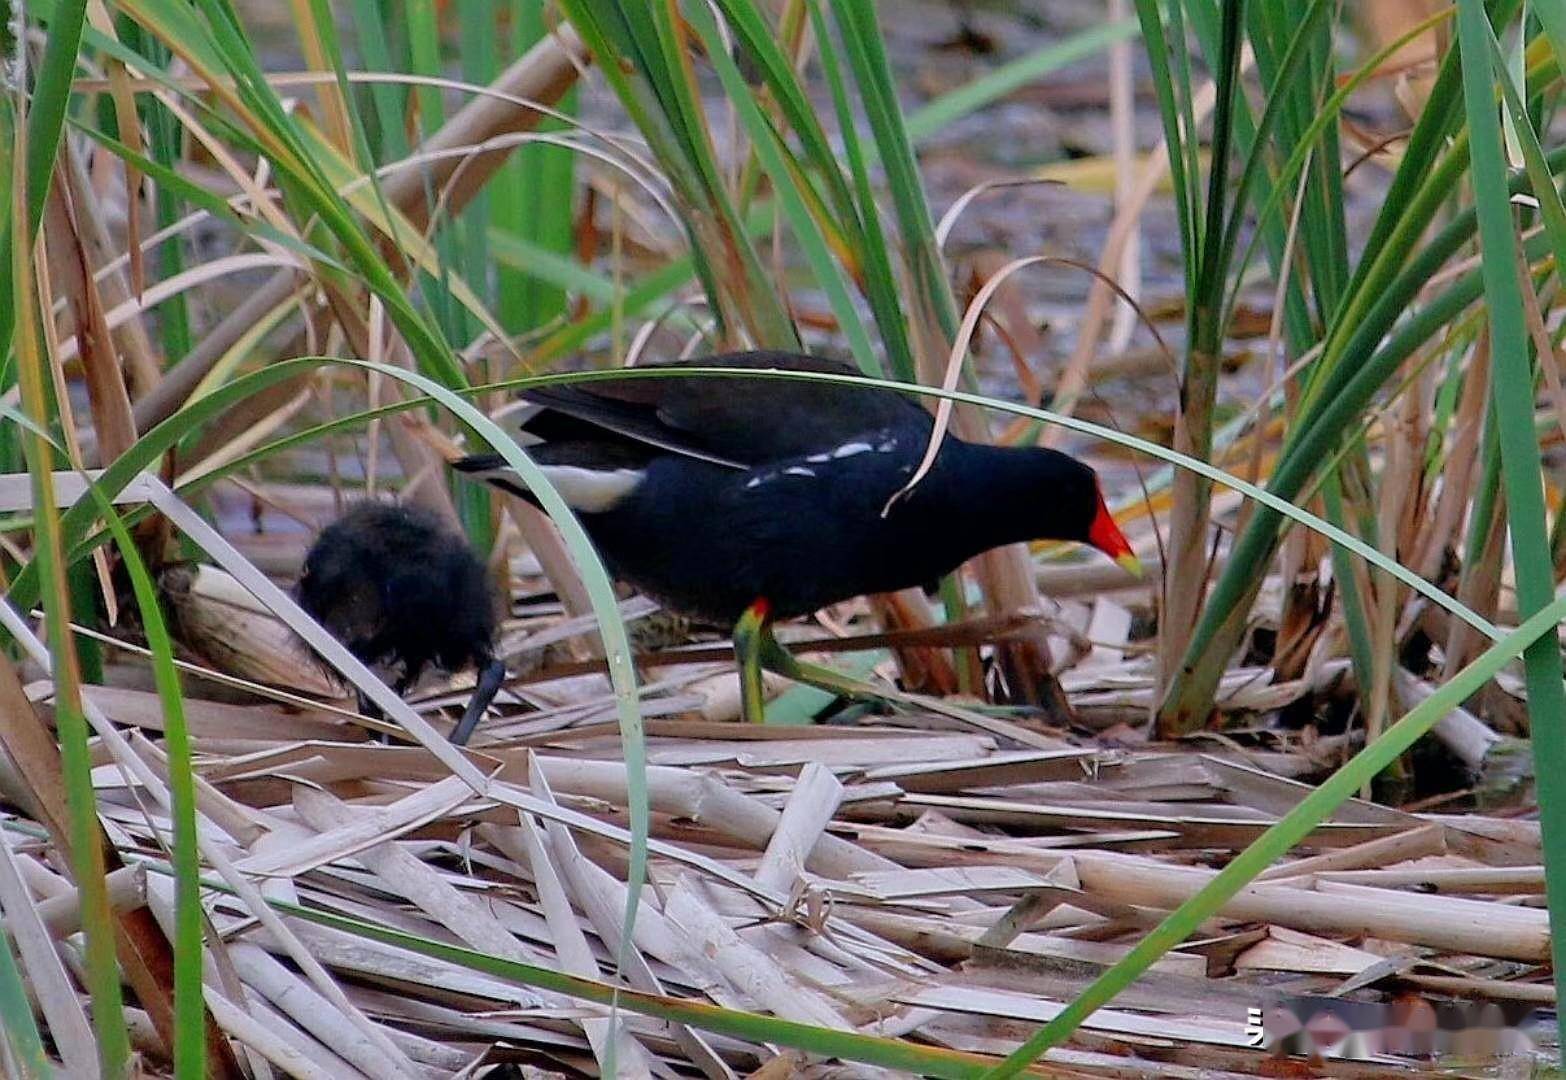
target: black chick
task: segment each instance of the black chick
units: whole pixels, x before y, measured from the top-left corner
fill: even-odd
[[[476,667],[479,674],[473,696],[450,740],[464,745],[504,680],[504,666],[494,655],[496,616],[492,586],[485,569],[465,539],[445,527],[436,516],[412,507],[362,502],[322,532],[308,553],[295,591],[300,606],[366,665],[396,670],[395,690],[401,697],[430,666],[449,673]],[[379,717],[380,713],[361,693],[360,708],[367,715]]]

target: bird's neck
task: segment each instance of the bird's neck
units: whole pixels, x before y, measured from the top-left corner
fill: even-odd
[[[961,538],[964,546],[982,544],[981,550],[1038,537],[1040,507],[1049,494],[1040,490],[1037,463],[1031,450],[969,443],[951,437],[941,454],[941,464],[926,479],[930,509],[937,512],[939,520]]]

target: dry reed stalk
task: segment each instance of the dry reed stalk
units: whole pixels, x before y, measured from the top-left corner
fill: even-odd
[[[782,966],[766,952],[744,940],[703,896],[699,882],[689,876],[680,878],[665,903],[665,915],[689,938],[695,948],[707,953],[724,978],[741,997],[783,1018],[845,1030],[854,1027],[827,996],[808,988],[795,973]]]
[[[61,940],[79,932],[82,928],[80,898],[75,888],[58,879],[63,890],[40,899],[36,905],[38,916],[51,937]],[[143,868],[135,866],[124,866],[105,876],[105,882],[110,910],[121,912],[133,910],[146,902],[146,876]],[[32,874],[24,873],[30,887],[37,892],[36,877]],[[23,867],[38,867],[35,862],[28,860]]]
[[[1491,367],[1489,349],[1481,348],[1474,351],[1466,373],[1465,388],[1473,390],[1461,396],[1452,424],[1450,446],[1439,492],[1435,496],[1434,511],[1410,563],[1423,577],[1434,579],[1440,575],[1448,550],[1455,548],[1474,487],[1478,480],[1480,440],[1484,429],[1484,414],[1490,391]]]
[[[535,886],[550,929],[557,962],[563,970],[588,978],[599,979],[601,974],[586,937],[579,927],[570,900],[547,850],[538,826],[529,815],[520,815],[519,829],[527,852]],[[636,1078],[651,1077],[651,1066],[640,1044],[627,1032],[611,1024],[607,1017],[584,1018],[581,1023],[600,1065],[607,1069],[612,1053],[619,1075]]]
[[[1416,973],[1398,975],[1398,980],[1415,988],[1439,994],[1451,994],[1462,998],[1488,1000],[1506,1000],[1532,1002],[1547,1007],[1554,1007],[1559,1003],[1555,989],[1550,983],[1525,983],[1508,980]]]
[[[1362,934],[1450,951],[1476,953],[1539,963],[1548,955],[1548,917],[1540,911],[1445,897],[1411,897],[1392,890],[1323,882],[1315,891],[1280,886],[1253,886],[1242,891],[1221,910],[1229,918],[1275,923],[1316,932]],[[1086,889],[1126,903],[1170,910],[1201,888],[1213,874],[1198,869],[1143,865],[1117,855],[1078,858],[1078,869]]]
[[[809,763],[800,773],[754,875],[757,882],[765,887],[787,892],[802,873],[810,853],[828,825],[837,814],[843,795],[843,787],[829,770],[816,763]]]
[[[127,281],[124,269],[116,265],[115,250],[105,218],[108,210],[102,194],[87,173],[76,145],[69,138],[63,142],[56,168],[58,181],[51,188],[51,201],[59,191],[67,202],[66,210],[82,249],[82,257],[101,296],[101,309],[106,312],[125,305],[141,292]],[[131,318],[116,327],[113,334],[115,350],[123,361],[126,387],[132,396],[139,395],[155,384],[159,376],[158,354],[143,319]]]
[[[1346,870],[1387,865],[1446,852],[1445,831],[1440,825],[1426,825],[1357,845],[1278,865],[1266,870],[1257,878],[1258,882],[1290,880],[1319,872]]]
[[[66,1068],[72,1074],[84,1077],[92,1075],[97,1066],[97,1057],[89,1019],[55,949],[53,932],[46,923],[41,904],[30,895],[19,872],[11,839],[0,834],[0,907],[6,914],[6,933],[15,948],[26,978],[59,1049]]]
[[[600,940],[618,956],[623,955],[620,947],[621,915],[625,909],[627,888],[622,883],[583,857],[569,830],[554,821],[545,825],[550,851],[570,885],[574,897],[591,922]],[[701,1033],[685,1024],[672,1023],[669,1029],[688,1057],[710,1080],[733,1080],[733,1072]],[[667,992],[644,957],[642,944],[623,950],[626,963],[622,974],[632,986],[645,992],[662,993]],[[674,932],[661,914],[641,905],[633,932],[639,938],[652,920],[647,916],[657,915],[665,946],[653,952],[667,962],[678,956],[689,962],[690,951],[674,941]],[[540,772],[533,775],[533,791],[542,798],[554,799]]]
[[[286,929],[246,878],[236,870],[208,830],[198,828],[197,841],[203,858],[217,870],[245,903],[261,924],[272,929],[290,956],[329,1000],[338,1006],[347,1022],[356,1025],[369,1041],[398,1064],[392,1075],[406,1075],[406,1062],[381,1032],[351,1005],[321,967]],[[87,716],[120,764],[143,784],[160,806],[169,807],[172,798],[151,767],[138,756],[90,702]],[[302,839],[301,829],[286,826],[276,818],[267,818],[270,829],[252,842],[261,844],[286,833],[291,843]],[[208,959],[222,962],[218,968],[230,982],[238,979],[227,969],[225,955],[219,950]],[[122,871],[117,871],[108,878],[111,884]],[[158,916],[168,923],[167,911]]]
[[[0,712],[19,721],[0,726],[0,746],[28,785],[27,801],[41,813],[40,821],[67,863],[71,862],[71,832],[59,749],[28,700],[10,659],[0,660]],[[168,941],[145,906],[115,913],[116,949],[124,976],[147,1012],[166,1047],[174,1045],[172,995],[173,956]],[[209,1067],[220,1077],[238,1077],[240,1073],[233,1052],[209,1022],[207,1033]],[[93,840],[102,846],[105,873],[109,875],[122,868],[123,860],[100,822]],[[41,643],[29,633],[18,635],[36,657],[46,656]],[[0,601],[0,612],[11,610]]]
[[[1339,870],[1319,872],[1313,875],[1316,881],[1378,886],[1409,888],[1433,894],[1542,896],[1544,889],[1544,868],[1540,865],[1525,867],[1475,867]]]

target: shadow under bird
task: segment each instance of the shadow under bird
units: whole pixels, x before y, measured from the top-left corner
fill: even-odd
[[[394,691],[402,697],[429,667],[449,673],[476,668],[479,677],[470,701],[450,741],[465,744],[504,680],[504,666],[494,655],[496,620],[494,592],[488,574],[466,540],[428,512],[412,507],[362,502],[323,530],[308,552],[295,592],[300,606],[367,666],[395,674]],[[358,704],[363,715],[379,718],[382,712],[360,692]]]
[[[1014,542],[1053,539],[1089,543],[1135,573],[1140,566],[1108,510],[1093,469],[1067,455],[1048,449],[995,447],[946,436],[930,470],[912,490],[888,504],[907,485],[927,451],[934,421],[912,396],[883,388],[742,374],[768,368],[855,376],[855,370],[834,361],[778,352],[749,352],[691,360],[666,367],[723,367],[740,374],[611,378],[525,391],[519,442],[577,514],[611,573],[678,613],[733,630],[748,719],[762,718],[761,668],[854,697],[864,691],[829,669],[801,663],[776,642],[770,625],[858,596],[926,585],[984,551]],[[497,454],[461,458],[454,467],[524,498],[533,496]]]

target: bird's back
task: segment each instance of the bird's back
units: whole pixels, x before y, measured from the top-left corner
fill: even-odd
[[[896,391],[844,381],[806,381],[762,374],[770,370],[831,375],[847,381],[859,378],[857,370],[834,360],[760,350],[657,365],[660,372],[719,367],[737,375],[625,375],[569,385],[531,389],[523,395],[540,408],[524,423],[524,431],[546,443],[592,441],[639,444],[645,449],[682,454],[741,469],[834,449],[868,432],[890,429],[910,433],[929,430],[930,416],[911,398]]]

